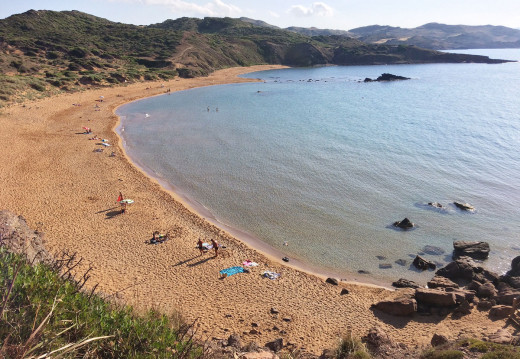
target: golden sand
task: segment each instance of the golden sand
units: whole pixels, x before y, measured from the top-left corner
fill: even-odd
[[[486,312],[476,311],[458,320],[436,316],[407,318],[394,317],[371,311],[371,304],[398,293],[381,288],[342,282],[339,287],[324,282],[323,278],[288,267],[249,247],[188,209],[178,198],[142,173],[126,157],[114,129],[118,122],[114,112],[117,106],[140,98],[163,94],[168,87],[173,91],[209,85],[253,81],[236,77],[242,73],[272,68],[274,66],[257,66],[250,68],[235,68],[218,71],[208,77],[191,79],[176,79],[166,82],[132,84],[125,87],[94,89],[78,93],[62,95],[4,109],[0,117],[1,160],[0,165],[0,209],[7,209],[24,216],[31,227],[45,233],[45,245],[53,253],[63,250],[75,252],[94,268],[89,285],[98,284],[101,292],[118,297],[139,309],[155,308],[167,313],[180,312],[188,322],[195,321],[201,338],[226,338],[232,333],[238,333],[245,343],[254,341],[261,345],[280,337],[299,348],[319,354],[325,348],[334,347],[338,338],[348,330],[361,337],[372,326],[382,327],[396,341],[411,345],[427,345],[435,332],[452,338],[488,334],[503,326],[503,321],[490,322]],[[195,247],[198,237],[206,239],[214,238],[227,247],[219,257],[213,258],[213,251],[202,256]],[[239,265],[246,259],[260,263],[247,274],[237,274],[224,279],[219,279],[219,270]],[[157,245],[145,244],[156,230],[171,233],[171,240]],[[135,201],[122,216],[116,200],[119,192]],[[98,153],[99,141],[88,139],[94,135],[107,139],[111,146]],[[265,279],[259,274],[264,270],[279,272],[282,276],[276,280]],[[81,134],[83,125],[93,129],[92,135]],[[347,288],[351,293],[340,296],[341,288]],[[276,308],[280,314],[271,314],[271,308]]]

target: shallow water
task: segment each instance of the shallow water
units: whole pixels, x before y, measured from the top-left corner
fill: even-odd
[[[389,281],[399,277],[425,282],[432,276],[432,272],[420,273],[410,267],[411,259],[428,244],[445,249],[445,256],[424,255],[442,265],[450,260],[453,239],[490,241],[492,253],[485,265],[499,272],[507,270],[513,257],[520,255],[520,166],[518,146],[520,139],[520,63],[497,64],[443,64],[305,68],[266,71],[247,75],[265,82],[199,88],[138,101],[121,107],[117,112],[122,118],[121,133],[127,153],[146,171],[209,210],[219,221],[248,232],[282,251],[290,258],[298,258],[321,268],[345,274],[365,270],[378,280]],[[382,83],[362,83],[365,77],[375,78],[385,72],[410,77],[409,81]],[[520,50],[467,50],[497,58],[520,59]],[[418,226],[410,231],[396,231],[390,224],[406,216]],[[462,212],[452,205],[453,201],[469,202],[476,207],[475,213]],[[432,200],[447,206],[443,212],[424,205]],[[379,269],[381,263],[392,263],[391,269]],[[393,262],[404,258],[408,263],[403,267]]]

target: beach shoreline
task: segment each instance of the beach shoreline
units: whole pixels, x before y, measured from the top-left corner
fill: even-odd
[[[118,115],[118,121],[112,130],[118,135],[119,139],[118,144],[127,160],[132,164],[151,180],[156,182],[177,201],[183,205],[189,210],[243,243],[281,265],[305,272],[323,279],[330,277],[336,278],[346,283],[354,284],[358,284],[394,290],[389,284],[383,281],[374,279],[368,275],[363,276],[353,272],[339,272],[332,269],[328,270],[315,265],[310,264],[299,258],[295,258],[291,257],[289,262],[285,262],[281,259],[288,254],[274,247],[252,234],[246,231],[221,221],[208,209],[202,204],[166,181],[155,176],[151,169],[146,169],[145,166],[126,152],[121,131],[119,130],[123,125],[121,117]],[[114,113],[117,117],[117,109],[127,104],[123,104],[114,109]],[[153,95],[156,96],[163,96],[167,94]],[[136,100],[139,101],[147,98],[143,98]]]
[[[254,341],[261,345],[280,337],[294,346],[316,354],[335,346],[339,337],[350,331],[356,336],[364,335],[369,328],[377,326],[384,329],[394,340],[410,345],[423,346],[429,344],[433,331],[454,339],[462,334],[481,336],[483,327],[490,331],[500,327],[502,322],[491,322],[484,313],[475,312],[459,320],[447,318],[401,318],[382,315],[369,309],[373,303],[400,294],[380,287],[343,282],[336,286],[323,282],[324,278],[287,266],[279,260],[278,254],[255,250],[251,246],[211,223],[211,219],[197,214],[187,201],[141,169],[126,155],[121,138],[116,131],[120,120],[114,113],[119,106],[143,98],[164,94],[167,88],[176,91],[202,86],[255,81],[251,79],[237,78],[238,74],[282,67],[276,66],[257,66],[249,68],[235,68],[218,71],[204,78],[182,79],[160,82],[132,84],[125,87],[94,89],[7,107],[0,118],[3,160],[0,164],[0,207],[24,216],[32,228],[45,234],[45,244],[53,254],[65,249],[85,259],[83,269],[90,265],[94,268],[90,285],[99,284],[99,290],[133,306],[138,310],[155,309],[171,314],[180,312],[190,322],[195,322],[201,339],[226,339],[231,333],[238,333],[245,342]],[[227,247],[216,259],[211,252],[200,256],[194,245],[198,238],[215,238]],[[219,279],[219,270],[238,265],[246,260],[251,260],[260,264],[248,274],[239,274],[223,279]],[[154,230],[171,233],[172,240],[156,245],[147,244]],[[119,192],[135,200],[126,213],[121,215],[116,199]],[[265,270],[281,273],[280,278],[272,281],[260,275]],[[87,139],[96,134],[114,147],[103,147],[99,141]],[[93,134],[82,134],[82,126],[92,127]],[[348,289],[349,295],[341,295],[341,289]],[[272,307],[280,314],[273,314]]]

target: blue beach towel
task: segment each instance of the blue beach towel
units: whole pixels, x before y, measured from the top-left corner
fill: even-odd
[[[228,268],[222,270],[219,272],[221,276],[226,275],[228,277],[234,274],[241,273],[245,272],[244,268],[240,266],[236,266]]]

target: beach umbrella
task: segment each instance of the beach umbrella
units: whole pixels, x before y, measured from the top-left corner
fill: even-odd
[[[134,200],[130,199],[124,199],[118,202],[123,203],[131,204],[134,203]]]

